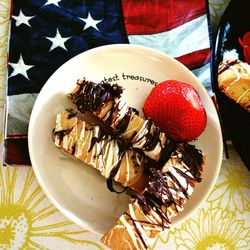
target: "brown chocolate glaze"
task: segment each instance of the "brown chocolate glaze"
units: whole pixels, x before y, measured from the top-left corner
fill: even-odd
[[[134,110],[133,108],[129,108],[128,112],[125,115],[123,119],[120,119],[122,120],[118,123],[117,128],[118,133],[121,134],[125,132],[129,124],[132,113]],[[111,116],[112,118],[112,115]]]
[[[196,182],[201,182],[201,176],[202,170],[201,166],[204,164],[203,159],[204,159],[201,151],[196,149],[195,146],[192,145],[187,143],[180,143],[178,146],[178,151],[182,154],[180,158],[178,158],[180,162],[182,160],[186,165],[187,166],[189,167],[190,171],[194,177]]]
[[[58,136],[59,138],[59,143],[60,145],[62,141],[64,136],[70,133],[72,129],[57,131],[56,132],[54,128],[52,131],[52,138],[54,142],[55,140],[55,136]]]
[[[145,149],[143,150],[149,151],[153,150],[160,141],[159,137],[160,135],[160,131],[159,127],[154,125],[153,121],[151,119],[147,121],[147,126],[146,126],[148,131],[145,136],[146,138],[146,142],[143,147]],[[155,129],[153,133],[151,133],[151,130],[152,126],[155,126]],[[162,145],[161,145],[162,147],[164,146]]]
[[[171,223],[170,219],[167,215],[163,213],[161,207],[164,206],[168,207],[174,205],[177,211],[179,211],[177,207],[181,207],[183,203],[180,199],[174,197],[172,192],[181,191],[187,200],[189,198],[188,191],[188,185],[191,185],[193,187],[195,182],[199,182],[201,179],[201,174],[203,161],[203,157],[200,151],[199,151],[192,145],[186,143],[178,144],[178,149],[172,154],[173,158],[179,154],[179,155],[176,159],[180,161],[186,165],[187,169],[183,170],[178,168],[173,165],[173,167],[179,175],[186,179],[186,188],[184,188],[175,176],[169,171],[164,172],[154,167],[149,167],[145,169],[145,173],[149,176],[149,181],[143,194],[139,194],[133,191],[129,193],[132,198],[136,199],[146,215],[152,208],[159,215],[162,220],[162,227],[164,228],[168,227]],[[169,186],[166,179],[171,179],[176,184],[175,187]],[[186,171],[189,171],[194,177],[188,175]]]
[[[229,66],[232,66],[240,62],[240,61],[236,59],[237,60],[226,60],[220,63],[218,69],[218,75],[222,73],[229,68],[231,67]]]
[[[99,84],[90,81],[82,80],[78,80],[77,84],[79,85],[79,89],[74,93],[73,94],[69,94],[69,97],[77,107],[79,111],[83,113],[87,111],[94,112],[94,111],[98,111],[103,104],[115,98],[120,98],[121,95],[123,91],[123,88],[117,84],[111,85],[107,83]]]
[[[190,144],[184,143],[177,143],[169,141],[167,145],[161,145],[163,149],[161,159],[157,162],[145,157],[146,163],[144,167],[144,172],[148,175],[149,181],[145,189],[146,191],[142,194],[129,190],[128,193],[132,198],[136,199],[146,215],[152,208],[159,215],[162,220],[162,228],[169,228],[170,220],[167,214],[163,213],[162,206],[168,207],[174,205],[177,211],[182,205],[183,201],[179,198],[175,198],[173,194],[177,191],[181,191],[186,199],[188,199],[188,185],[193,185],[194,182],[201,182],[201,167],[203,164],[203,154]],[[119,108],[117,104],[115,104],[114,99],[120,97],[122,93],[122,87],[117,85],[103,84],[96,84],[92,82],[83,81],[79,81],[79,90],[69,96],[82,114],[87,111],[96,112],[106,103],[110,101],[113,101],[112,109],[110,110],[104,126],[111,125],[114,114]],[[122,135],[126,130],[130,121],[131,114],[136,111],[130,107],[117,126],[116,130],[107,129],[100,133],[97,138],[92,138],[90,151],[94,144],[110,136],[113,139],[117,140],[119,148],[119,161],[116,167],[111,171],[110,178],[114,177],[119,169],[122,158],[128,148],[131,148],[131,143],[126,139]],[[194,177],[189,176],[186,172],[173,166],[177,173],[186,179],[187,183],[186,188],[181,185],[176,177],[169,171],[162,173],[161,170],[172,154],[176,154],[176,159],[187,166],[188,169]],[[151,120],[147,120],[147,132],[145,136],[146,140],[143,150],[149,151],[154,149],[160,140],[160,130],[157,126],[153,128],[154,124]],[[171,179],[176,185],[173,187],[168,185],[167,179]],[[143,240],[138,230],[139,236],[145,244]],[[136,134],[134,134],[130,140],[133,139]],[[135,151],[142,153],[139,149]],[[133,222],[136,229],[136,223]]]
[[[95,144],[101,142],[101,141],[106,139],[108,138],[108,134],[107,133],[106,134],[104,130],[100,129],[99,129],[97,137],[92,137],[91,140],[90,146],[88,150],[89,153],[93,148]]]
[[[172,153],[175,152],[178,146],[178,143],[171,141],[168,142],[168,143],[163,149],[160,159],[155,167],[160,170],[165,164],[169,159]]]
[[[110,126],[114,118],[116,111],[120,111],[122,107],[119,107],[119,102],[118,104],[114,102],[114,98],[120,98],[123,90],[122,87],[116,84],[115,85],[111,85],[107,83],[101,84],[97,84],[93,82],[82,80],[84,81],[78,81],[79,88],[74,94],[70,94],[69,96],[77,107],[78,111],[82,113],[89,111],[90,112],[98,112],[101,107],[108,102],[112,100],[113,104],[108,114],[104,122],[106,126]],[[159,137],[160,135],[160,129],[149,119],[147,122],[147,134],[142,137],[144,138],[139,138],[138,141],[141,139],[146,138],[146,141],[142,150],[149,151],[153,150],[160,141]],[[129,124],[132,113],[138,114],[139,113],[136,109],[132,108],[128,108],[128,111],[118,124],[116,128],[112,133],[118,135],[125,132]],[[136,134],[135,134],[129,139],[133,139]],[[151,129],[154,125],[155,129]],[[165,146],[161,144],[162,148]]]
[[[76,116],[77,115],[77,111],[74,112],[73,109],[66,109],[66,110],[68,113],[67,119],[70,119]]]

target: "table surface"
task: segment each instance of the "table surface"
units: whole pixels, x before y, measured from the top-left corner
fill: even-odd
[[[0,168],[0,249],[107,249],[99,241],[100,236],[83,229],[73,223],[66,218],[52,205],[41,189],[34,175],[32,168],[22,167],[1,167]],[[232,145],[228,142],[229,159],[223,159],[220,173],[216,184],[208,197],[201,207],[187,220],[178,226],[159,235],[152,249],[250,249],[250,188],[249,183],[250,177],[250,173],[244,165],[235,151]],[[7,48],[8,42],[10,0],[0,0],[0,7],[0,117],[4,117],[6,82]],[[213,34],[215,34],[216,28],[229,0],[210,0],[209,3]],[[3,144],[4,137],[4,133],[0,129],[0,140]]]

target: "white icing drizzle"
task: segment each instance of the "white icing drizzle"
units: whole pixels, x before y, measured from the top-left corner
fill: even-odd
[[[141,249],[139,245],[138,246],[138,241],[134,231],[132,227],[126,220],[124,216],[125,215],[122,215],[119,220],[121,221],[121,222],[125,227],[132,240],[133,243],[136,248],[137,249]],[[145,249],[144,247],[143,249]]]
[[[144,145],[146,141],[146,139],[145,135],[147,134],[148,130],[146,127],[147,126],[147,122],[144,122],[143,126],[141,128],[134,137],[132,141],[131,142],[133,143],[133,147],[136,148],[142,148]]]
[[[125,215],[121,215],[120,219],[121,224],[116,225],[111,231],[108,238],[107,236],[105,240],[109,245],[111,243],[114,229],[126,229],[136,249],[146,249],[144,243],[148,246],[151,245],[154,240],[148,236],[147,231],[158,230],[159,232],[163,230],[161,226],[163,222],[161,217],[153,207],[146,215],[137,201],[133,204],[129,204],[129,214],[131,218],[126,219]],[[183,204],[187,199],[180,187],[181,186],[186,191],[188,196],[192,195],[193,188],[186,178],[181,175],[175,168],[176,167],[192,178],[193,176],[188,168],[182,160],[182,154],[177,152],[176,154],[172,154],[170,159],[167,164],[166,172],[172,173],[175,179],[168,175],[164,175],[165,180],[173,197],[178,200],[182,199],[183,201],[182,205],[173,205],[162,209],[169,219],[175,215],[179,211],[183,211]],[[98,169],[104,177],[109,178],[111,171],[116,167],[119,162],[119,147],[116,140],[111,140],[110,137],[100,140],[100,142],[95,142],[91,150],[87,152],[86,163]],[[75,145],[75,157],[81,158],[81,156],[86,155],[86,149],[89,150],[93,137],[98,138],[100,127],[95,126],[91,130],[84,122],[80,120],[78,124],[74,123],[71,132],[63,137],[63,147],[70,153]],[[124,186],[128,184],[131,177],[130,174],[130,163],[133,156],[134,156],[133,160],[140,165],[141,163],[141,159],[138,154],[130,150],[125,152],[123,160],[126,167],[126,174]],[[145,136],[148,131],[146,127],[147,123],[145,121],[142,127],[137,134],[134,139],[137,146],[143,147],[143,141],[145,144]],[[56,128],[63,130],[63,119],[62,114],[58,114],[56,121]],[[136,216],[135,207],[139,210],[139,213],[143,214],[145,219],[145,223],[141,222]],[[115,176],[115,180],[119,180],[120,174],[120,167]],[[128,248],[135,249],[128,241],[126,244]],[[169,200],[168,195],[163,195],[162,199]],[[133,221],[133,224],[129,223],[129,219]],[[56,140],[59,140],[59,136],[57,136]],[[163,136],[160,141],[164,140]]]
[[[62,114],[61,113],[57,115],[56,118],[56,122],[55,131],[62,131],[63,130],[62,125]]]
[[[233,65],[234,66],[230,66],[230,67],[234,72],[236,76],[236,79],[231,82],[226,88],[225,90],[227,91],[237,82],[238,82],[239,79],[240,81],[241,75],[235,66]]]
[[[103,117],[103,118],[100,117],[104,122],[107,121],[111,113],[111,112],[109,109],[104,116]]]
[[[105,241],[109,244],[107,245],[110,245],[111,241],[114,231],[114,228],[112,231],[111,229],[108,239],[107,236]]]
[[[160,142],[156,145],[154,149],[147,151],[143,148],[147,140],[145,135],[148,133],[147,125],[149,121],[138,118],[141,120],[137,126],[138,121],[136,115],[137,114],[132,113],[129,123],[130,123],[123,135],[126,138],[127,135],[137,131],[136,135],[131,141],[133,145],[134,148],[137,148],[142,150],[145,154],[146,155],[151,158],[154,159],[160,155],[162,149],[162,145],[166,142],[166,138],[164,134],[160,132],[159,140],[160,138]],[[109,119],[111,115],[112,115],[113,119],[111,125],[112,129],[116,129],[120,121],[124,118],[127,113],[129,109],[128,105],[125,100],[119,99],[115,99],[115,104],[113,104],[115,108],[114,112],[112,113],[111,114],[111,110],[112,106],[110,106],[110,109],[106,110],[106,105],[103,106],[103,110],[101,110],[97,113],[93,113],[96,115],[102,120],[105,122]],[[152,131],[157,128],[155,126],[151,126],[151,133]],[[140,129],[141,123],[143,123],[142,127]]]
[[[98,169],[100,170],[102,175],[106,177],[104,178],[109,178],[111,172],[114,167],[118,164],[119,160],[118,156],[119,152],[119,149],[117,144],[116,146],[113,140],[112,140],[108,142],[107,143],[102,149],[102,155],[103,165],[103,169]],[[113,150],[116,150],[114,153]],[[97,142],[96,144],[98,144]]]
[[[132,142],[134,148],[138,148],[142,150],[146,156],[150,157],[152,159],[158,159],[159,156],[162,150],[162,148],[166,141],[166,136],[162,133],[159,134],[159,141],[156,145],[152,150],[145,150],[144,147],[147,140],[146,136],[149,131],[152,135],[153,134],[155,129],[156,129],[155,125],[152,125],[150,128],[150,132],[147,127],[148,122],[151,122],[148,120],[145,121],[144,121],[143,125],[131,142]]]
[[[126,114],[128,110],[128,106],[126,102],[127,101],[125,101],[121,99],[120,99],[116,105],[115,110],[113,114],[113,119],[111,127],[113,128],[117,128],[116,127],[119,123],[124,117]]]
[[[139,130],[139,127],[141,127],[141,124],[145,122],[143,119],[139,119],[139,123],[138,121],[137,117],[138,118],[135,113],[132,113],[129,125],[128,124],[127,130],[123,133],[124,137],[128,138],[129,140],[128,136],[129,134],[133,134],[133,132]]]
[[[153,159],[155,158],[155,156],[160,154],[162,149],[160,142],[158,142],[154,149],[150,151],[144,151],[145,155]]]
[[[152,208],[149,213],[145,216],[145,218],[148,223],[144,226],[145,231],[147,226],[148,230],[157,230],[162,231],[162,226],[160,226],[162,222],[162,219],[157,212],[155,212]],[[134,205],[138,207],[138,208],[141,212],[142,214],[143,212],[141,206],[139,206],[138,202],[134,202],[136,203]]]
[[[134,250],[132,246],[128,240],[126,238],[125,243],[127,244],[125,244],[128,249],[130,250]]]
[[[174,167],[172,166],[167,170],[169,171],[173,174],[178,181],[179,183],[182,187],[182,188],[186,190],[188,195],[190,196],[193,192],[193,188],[192,187],[188,182],[186,178],[180,175],[180,173],[178,173],[176,169],[172,168]],[[177,167],[182,170],[185,174],[185,172],[184,168],[180,165]],[[180,191],[180,193],[183,195],[179,195],[183,198],[185,198],[184,194]],[[179,186],[175,183],[174,183],[176,188],[180,189],[179,188]]]
[[[130,170],[129,157],[127,151],[125,154],[126,169],[126,175],[125,186],[127,186],[130,178]]]
[[[246,94],[247,96],[247,94],[250,90],[250,89],[248,89],[235,101],[238,103],[240,103],[241,99],[243,99]]]
[[[134,220],[135,225],[140,234],[143,239],[146,244],[147,242],[148,237],[140,222],[139,222],[137,217],[136,217],[134,209],[132,204],[129,204],[129,212],[132,219],[133,220]]]
[[[64,149],[69,152],[71,153],[72,147],[74,144],[74,140],[72,136],[66,135],[63,137],[63,144],[62,144]]]
[[[234,65],[230,65],[229,68],[232,69],[236,76],[236,79],[231,82],[226,88],[225,90],[228,91],[233,85],[239,81],[242,75],[240,72],[240,68],[238,67],[241,67],[245,69],[248,75],[250,75],[250,68],[248,64],[247,66],[247,64],[243,62],[240,62]]]
[[[80,136],[76,144],[75,156],[76,158],[80,158],[83,154],[84,148],[86,148],[86,143],[90,141],[91,134],[89,130],[86,130],[85,126],[85,123],[83,123],[84,125],[83,125],[81,130],[80,132]],[[88,146],[87,147],[88,149]]]
[[[246,70],[249,75],[250,75],[250,68],[249,64],[248,64],[241,62],[240,65]]]

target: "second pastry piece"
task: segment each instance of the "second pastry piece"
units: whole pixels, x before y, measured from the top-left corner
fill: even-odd
[[[76,158],[98,170],[107,179],[111,178],[122,184],[123,186],[127,186],[139,192],[144,190],[147,179],[143,171],[144,162],[145,158],[133,150],[132,150],[124,139],[119,137],[113,138],[111,136],[104,133],[100,126],[96,126],[90,125],[84,121],[81,120],[66,111],[63,111],[57,115],[54,136],[55,145],[70,155]]]
[[[106,245],[112,249],[146,249],[150,248],[155,240],[157,235],[161,232],[170,227],[172,219],[179,212],[183,210],[183,206],[189,198],[193,192],[193,188],[197,183],[201,181],[201,176],[205,158],[202,153],[193,146],[188,144],[179,144],[175,152],[172,153],[170,159],[167,161],[162,170],[158,170],[153,168],[149,169],[149,182],[145,191],[143,194],[133,194],[135,201],[129,205],[129,209],[120,217],[109,231],[102,237],[101,241]]]
[[[224,60],[224,61],[220,63],[218,71],[218,85],[221,91],[223,92],[230,98],[240,105],[249,112],[250,112],[250,65],[246,63],[239,60]]]

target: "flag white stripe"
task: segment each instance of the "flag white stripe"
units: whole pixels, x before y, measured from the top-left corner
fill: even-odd
[[[155,34],[145,35],[129,35],[128,37],[130,44],[138,44],[147,46],[158,50],[174,57],[178,57],[198,50],[205,49],[210,47],[209,38],[207,18],[206,14],[168,31]]]
[[[8,105],[7,129],[7,138],[8,136],[9,135],[14,135],[27,134],[29,121],[32,108],[36,99],[38,95],[39,94],[33,93],[35,94],[22,94],[10,96],[7,97]]]

